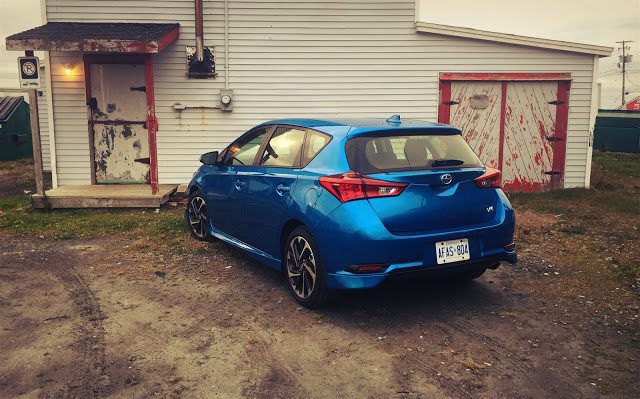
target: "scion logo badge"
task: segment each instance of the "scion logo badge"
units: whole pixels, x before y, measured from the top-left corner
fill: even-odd
[[[450,184],[452,181],[452,176],[449,174],[443,174],[440,179],[441,179],[441,182],[446,185]]]

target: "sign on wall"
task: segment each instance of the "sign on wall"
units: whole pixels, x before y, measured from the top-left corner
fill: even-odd
[[[623,108],[620,109],[631,111],[640,111],[640,97],[638,97],[626,103]]]
[[[19,57],[18,60],[19,66],[20,86],[21,88],[36,89],[40,88],[39,63],[38,57],[32,56],[26,56],[24,57]]]

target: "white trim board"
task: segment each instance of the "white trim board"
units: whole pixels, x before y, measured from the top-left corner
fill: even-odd
[[[422,22],[415,22],[415,29],[417,33],[427,33],[489,41],[556,50],[563,51],[596,55],[600,57],[609,57],[614,49],[610,47],[593,45],[530,37],[481,30],[469,28],[452,26]]]

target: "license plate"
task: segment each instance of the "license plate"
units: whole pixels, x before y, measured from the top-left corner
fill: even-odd
[[[435,244],[437,264],[447,264],[470,259],[468,239],[460,239],[437,242]]]

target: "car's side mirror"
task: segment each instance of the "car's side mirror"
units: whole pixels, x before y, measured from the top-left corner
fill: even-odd
[[[216,165],[219,154],[219,152],[217,151],[213,151],[204,154],[200,157],[200,161],[202,164],[209,165]]]

